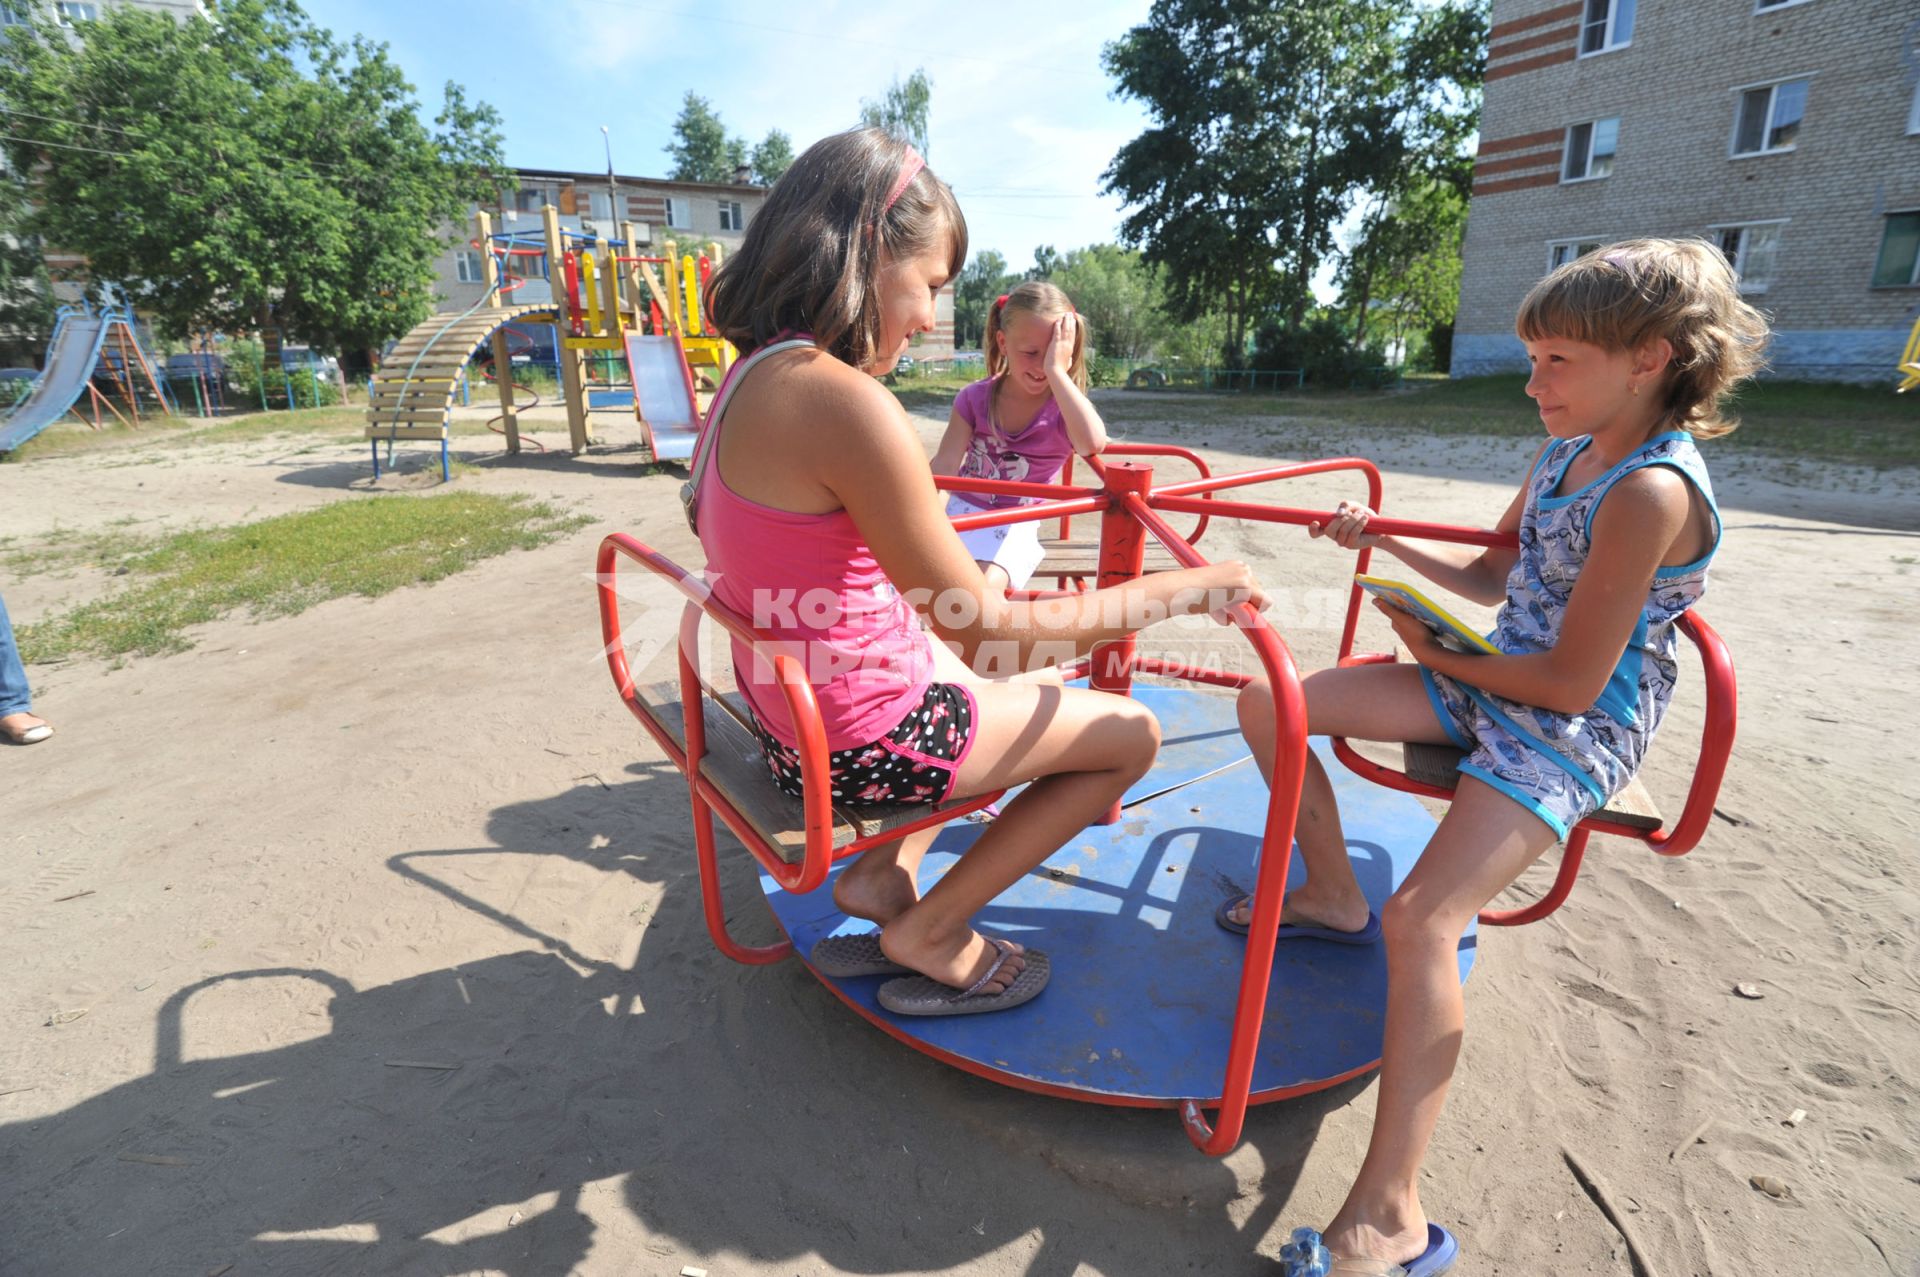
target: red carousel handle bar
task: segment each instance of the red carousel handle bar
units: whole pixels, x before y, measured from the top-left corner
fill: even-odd
[[[1262,855],[1257,875],[1247,942],[1218,1113],[1210,1125],[1199,1100],[1185,1100],[1180,1106],[1181,1123],[1193,1145],[1211,1156],[1222,1156],[1233,1149],[1241,1134],[1248,1105],[1291,858],[1283,852]],[[1306,710],[1299,669],[1283,640],[1261,614],[1245,603],[1234,605],[1230,613],[1260,658],[1275,700],[1276,759],[1262,844],[1263,849],[1290,848],[1298,816],[1308,747]],[[1201,567],[1209,564],[1135,493],[1121,495],[1126,508],[1184,567]]]
[[[1090,465],[1098,474],[1104,475],[1106,468],[1102,458],[1110,456],[1176,456],[1194,466],[1201,481],[1213,479],[1213,471],[1196,451],[1178,446],[1128,442],[1111,443],[1098,455],[1087,458]],[[1189,545],[1197,544],[1209,525],[1209,515],[1202,514],[1191,532],[1184,538]],[[1060,534],[1064,538],[1070,534],[1064,519]],[[1073,462],[1069,457],[1068,466]]]

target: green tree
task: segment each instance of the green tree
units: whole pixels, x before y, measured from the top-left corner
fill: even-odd
[[[1019,276],[1010,272],[1003,256],[995,250],[980,250],[955,279],[955,349],[981,349],[989,310],[996,298],[1019,282]]]
[[[765,138],[752,149],[750,160],[755,180],[761,185],[770,186],[780,178],[795,159],[790,136],[777,128],[769,131]]]
[[[685,96],[682,109],[673,126],[675,141],[666,148],[674,163],[670,176],[675,180],[715,183],[731,182],[737,169],[750,165],[748,144],[743,137],[728,138],[724,123],[707,100],[690,91]]]
[[[1410,334],[1452,324],[1458,304],[1467,196],[1451,182],[1431,180],[1378,203],[1365,217],[1343,267],[1341,305],[1346,312],[1354,345],[1366,344],[1376,319],[1385,322],[1389,342],[1404,349]]]
[[[1051,279],[1060,261],[1060,255],[1052,245],[1043,244],[1036,247],[1034,253],[1034,264],[1023,274],[1026,280],[1042,281]]]
[[[0,172],[0,364],[27,365],[44,345],[53,324],[55,308],[50,283],[39,244],[25,229],[26,201],[23,185],[12,173]]]
[[[917,69],[903,82],[897,78],[878,101],[862,100],[860,113],[861,123],[866,126],[880,128],[914,145],[923,157],[930,155],[929,124],[931,81],[922,67]]]
[[[335,351],[376,346],[404,332],[431,311],[439,232],[462,221],[470,201],[491,197],[503,183],[498,114],[449,83],[433,132],[422,123],[413,89],[382,46],[357,37],[344,46],[288,0],[219,0],[185,21],[121,6],[108,8],[77,42],[43,19],[11,29],[0,49],[0,99],[18,113],[4,148],[35,205],[26,226],[49,244],[85,257],[94,284],[113,282],[171,338],[204,328],[240,331],[270,322],[292,339]]]
[[[1160,306],[1160,284],[1139,253],[1110,243],[1070,251],[1059,258],[1050,279],[1065,292],[1089,324],[1097,353],[1110,358],[1136,360],[1148,358],[1165,337],[1169,326]]]
[[[1425,167],[1455,139],[1483,58],[1484,37],[1461,52],[1445,45],[1484,28],[1484,0],[1435,7],[1418,0],[1155,0],[1147,22],[1106,47],[1103,58],[1121,93],[1147,105],[1153,125],[1118,152],[1104,175],[1106,191],[1120,195],[1131,210],[1121,226],[1127,243],[1142,246],[1149,263],[1166,268],[1168,300],[1176,317],[1190,320],[1214,310],[1226,317],[1225,357],[1239,359],[1252,323],[1277,310],[1290,332],[1304,323],[1316,271],[1335,248],[1334,231],[1359,193],[1395,184],[1404,169]]]

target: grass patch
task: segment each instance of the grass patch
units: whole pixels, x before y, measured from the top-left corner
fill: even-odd
[[[251,413],[212,420],[182,416],[144,418],[138,429],[113,421],[97,429],[68,417],[9,453],[0,454],[0,464],[156,446],[198,445],[204,443],[240,442],[283,434],[358,435],[365,423],[365,407],[335,406],[323,408]]]
[[[137,516],[124,516],[102,526],[83,530],[58,527],[38,538],[31,548],[22,548],[15,537],[0,538],[0,572],[13,579],[60,571],[80,565],[115,566],[141,552],[145,545],[136,538],[131,538],[126,530],[142,522]]]
[[[380,496],[351,500],[232,528],[182,532],[159,539],[124,562],[129,586],[113,595],[19,629],[18,638],[26,662],[46,662],[84,655],[110,658],[178,652],[190,648],[184,629],[244,609],[255,619],[295,615],[319,603],[350,594],[374,598],[404,586],[439,580],[507,550],[534,548],[593,522],[523,496],[452,493],[428,497]]]
[[[1375,428],[1403,428],[1432,434],[1541,437],[1543,432],[1520,375],[1460,379],[1414,377],[1398,390],[1201,395],[1142,392],[1101,397],[1101,414],[1115,424],[1168,420],[1170,416],[1203,424],[1282,418]],[[1887,388],[1766,380],[1746,386],[1729,409],[1742,422],[1739,430],[1713,443],[1714,449],[1730,448],[1810,459],[1852,462],[1872,466],[1920,466],[1920,403],[1894,396]]]

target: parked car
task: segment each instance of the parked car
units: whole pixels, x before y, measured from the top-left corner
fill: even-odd
[[[169,355],[166,360],[165,369],[166,376],[170,383],[178,384],[190,380],[205,378],[217,381],[224,385],[227,371],[224,356],[210,352],[186,352]]]
[[[26,397],[34,381],[40,375],[37,370],[29,368],[0,368],[0,411],[9,408]]]
[[[281,360],[283,368],[290,371],[309,367],[328,376],[333,376],[338,371],[338,361],[334,356],[316,353],[312,348],[304,346],[282,346],[281,351]]]

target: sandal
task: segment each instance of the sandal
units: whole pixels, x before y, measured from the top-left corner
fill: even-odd
[[[1032,950],[1018,951],[1011,942],[992,937],[985,937],[999,952],[986,972],[967,989],[960,989],[924,975],[901,977],[880,985],[877,996],[880,1006],[898,1015],[939,1016],[983,1013],[1010,1009],[1031,1000],[1044,989],[1050,978],[1050,962],[1046,954]],[[1025,966],[1010,986],[993,994],[982,992],[1017,951],[1025,958]]]

